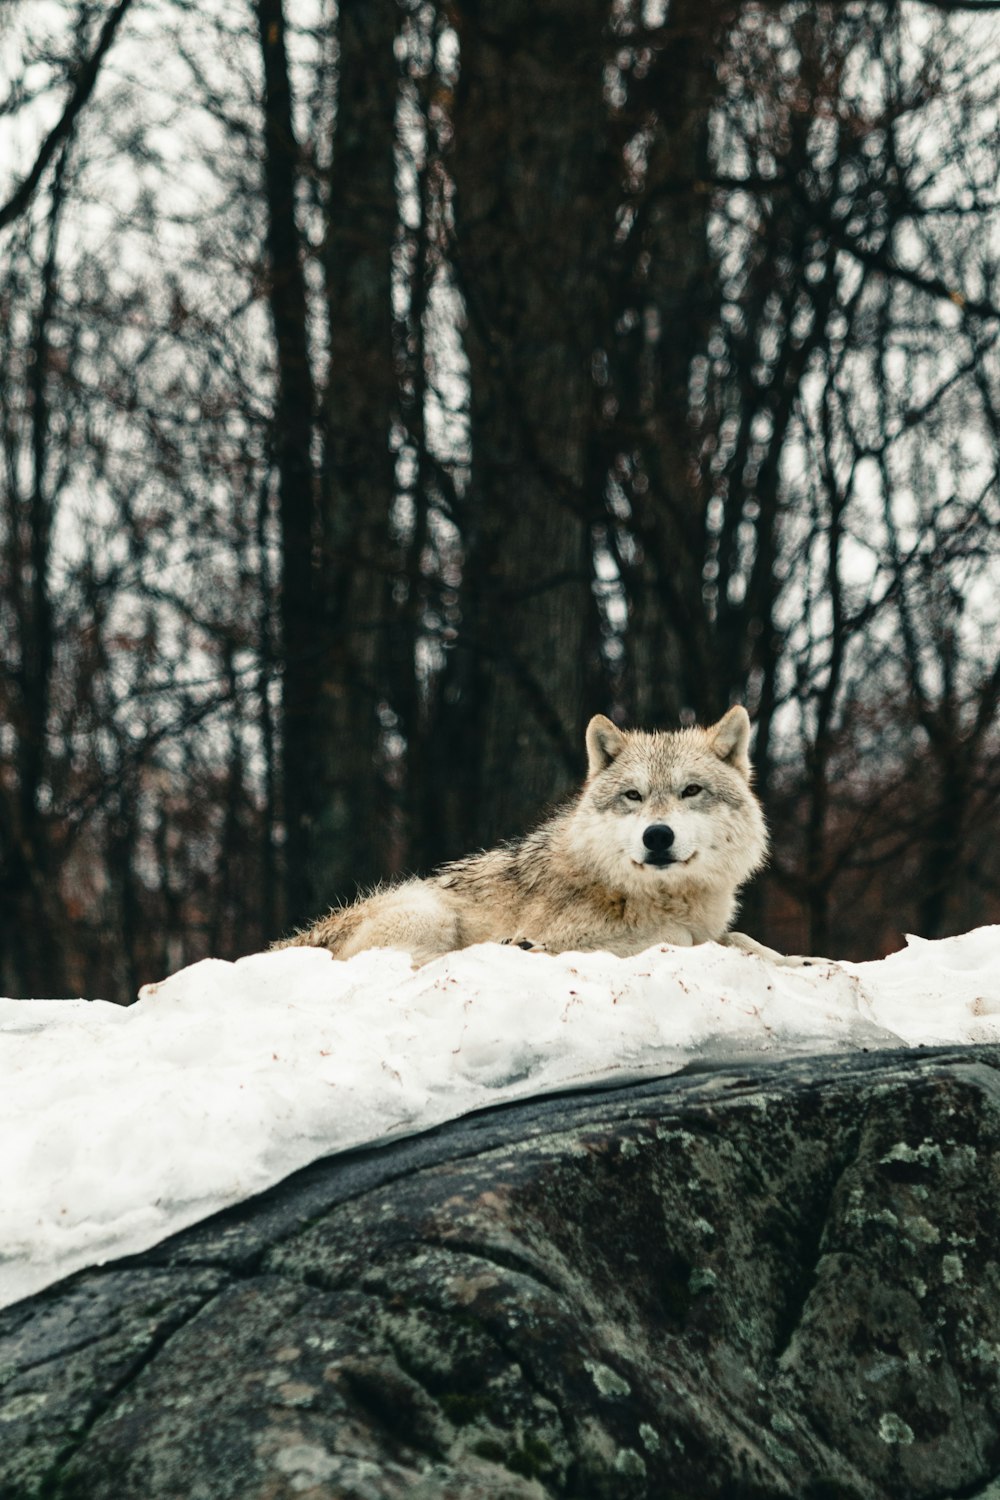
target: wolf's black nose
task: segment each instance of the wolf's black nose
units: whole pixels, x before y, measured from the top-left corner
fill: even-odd
[[[668,851],[674,842],[675,835],[671,827],[663,824],[655,824],[647,827],[643,833],[643,845],[654,855],[663,855]]]

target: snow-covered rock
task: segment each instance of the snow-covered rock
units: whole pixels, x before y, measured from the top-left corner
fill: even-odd
[[[689,949],[659,947],[626,961],[602,953],[542,955],[489,944],[455,953],[414,972],[402,952],[371,951],[342,964],[323,951],[291,948],[227,963],[209,959],[143,990],[138,1004],[126,1010],[100,1001],[1,1000],[0,1013],[0,1307],[85,1266],[145,1249],[173,1232],[269,1186],[317,1157],[414,1133],[476,1109],[539,1094],[655,1075],[752,1054],[784,1055],[926,1044],[1000,1042],[1000,926],[937,942],[910,939],[906,949],[880,962],[788,968],[715,944]]]

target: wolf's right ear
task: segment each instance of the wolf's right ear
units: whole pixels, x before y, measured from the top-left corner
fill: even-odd
[[[613,723],[603,715],[596,715],[591,719],[586,732],[586,744],[588,759],[588,776],[594,777],[609,766],[625,748],[625,738]]]

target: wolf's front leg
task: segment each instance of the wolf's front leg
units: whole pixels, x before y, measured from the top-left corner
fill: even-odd
[[[832,963],[836,961],[823,957],[795,955],[784,955],[748,936],[739,932],[732,931],[723,935],[719,940],[722,945],[731,946],[782,966],[793,967],[807,967]]]

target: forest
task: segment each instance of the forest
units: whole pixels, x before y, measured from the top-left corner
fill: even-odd
[[[754,719],[756,782],[773,833],[770,869],[745,894],[740,927],[779,949],[858,959],[1000,919],[1000,7],[992,0],[338,0],[0,0],[0,991],[14,995],[84,994],[127,1003],[140,985],[201,957],[249,954],[374,882],[417,871],[521,832],[581,781],[589,716],[647,729],[710,721],[741,701]]]

